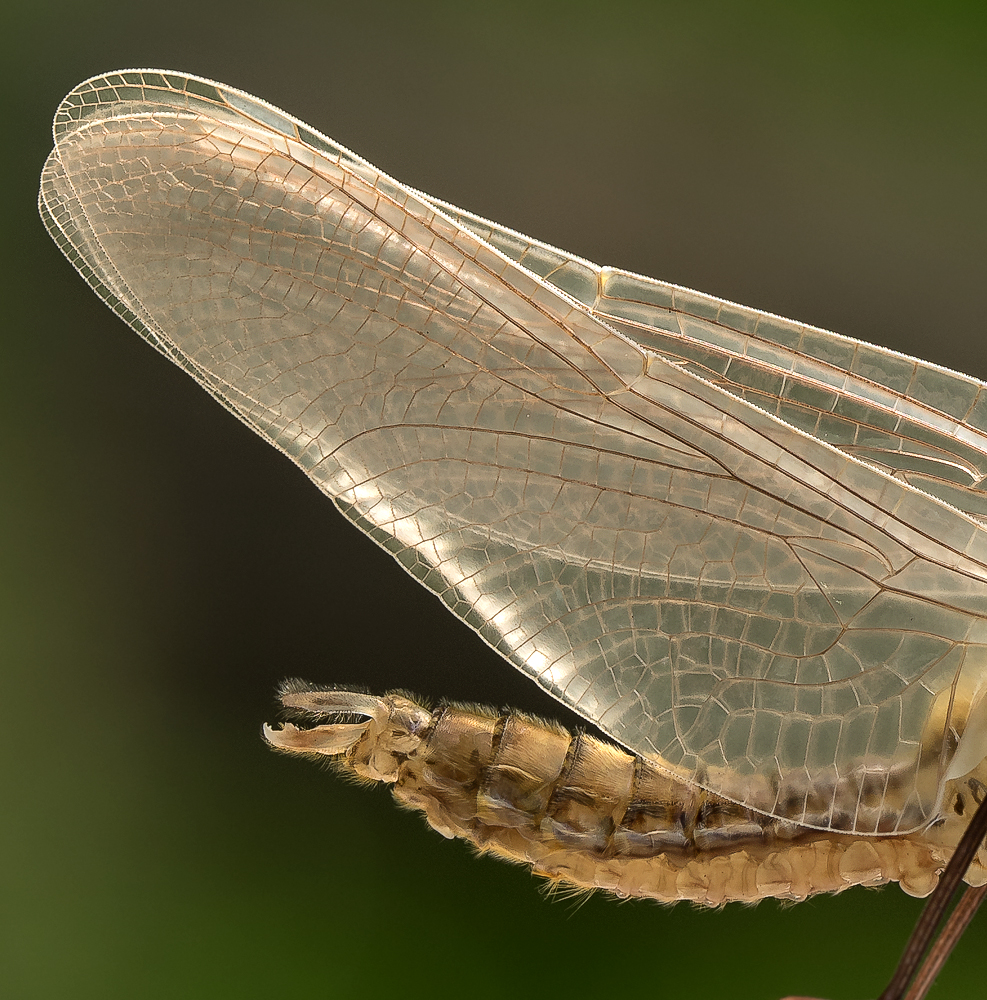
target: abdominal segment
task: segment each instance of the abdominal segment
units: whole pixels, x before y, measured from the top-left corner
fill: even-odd
[[[291,681],[281,690],[282,703],[297,723],[265,728],[265,737],[276,748],[290,752],[336,758],[342,768],[361,779],[388,782],[399,804],[423,813],[429,824],[443,836],[466,839],[482,852],[526,865],[563,889],[605,890],[619,897],[644,897],[666,902],[685,900],[709,906],[772,897],[796,901],[817,893],[896,881],[910,894],[923,897],[932,891],[985,787],[974,776],[948,783],[940,818],[922,833],[903,836],[867,837],[814,830],[756,812],[672,777],[648,757],[634,755],[608,742],[523,715],[450,705],[432,711],[398,693],[379,697],[350,692],[321,690]],[[966,877],[974,885],[987,880],[983,849]]]

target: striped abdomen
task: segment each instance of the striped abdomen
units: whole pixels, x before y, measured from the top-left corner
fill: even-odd
[[[562,727],[517,714],[501,715],[482,709],[446,706],[432,712],[401,695],[373,696],[290,684],[282,691],[282,703],[309,727],[264,728],[267,740],[283,751],[332,756],[358,777],[391,783],[398,803],[423,812],[431,826],[447,837],[462,837],[487,853],[530,865],[537,874],[578,887],[672,902],[683,899],[714,906],[732,900],[751,901],[770,896],[798,901],[815,893],[898,880],[909,894],[925,896],[933,889],[985,787],[972,775],[948,785],[941,818],[921,834],[870,837],[822,832],[760,814],[672,777],[650,760],[583,733],[572,735]],[[982,850],[966,878],[973,883],[987,881],[987,854]],[[346,717],[364,717],[360,722],[340,721]]]

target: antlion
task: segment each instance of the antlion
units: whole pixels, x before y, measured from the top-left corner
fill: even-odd
[[[80,84],[59,107],[39,198],[42,217],[56,243],[104,301],[136,331],[301,468],[341,510],[504,657],[607,736],[606,740],[526,717],[446,705],[435,712],[395,693],[380,697],[287,681],[280,696],[290,720],[264,733],[285,752],[330,756],[359,776],[392,783],[399,802],[422,811],[433,828],[579,888],[713,905],[772,896],[789,899],[897,880],[912,895],[929,895],[954,857],[936,900],[941,908],[957,879],[987,885],[983,831],[970,825],[987,788],[987,385],[934,365],[625,271],[597,266],[405,187],[305,124],[240,91],[184,74],[144,70],[113,73]]]

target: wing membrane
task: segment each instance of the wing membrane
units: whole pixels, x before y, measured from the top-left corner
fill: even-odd
[[[971,379],[691,292],[583,262],[407,189],[313,130],[249,96],[196,78],[145,71],[110,75],[81,85],[60,108],[41,193],[42,214],[54,238],[101,296],[136,330],[301,467],[342,510],[518,668],[630,749],[655,756],[675,774],[767,813],[821,828],[868,833],[915,829],[933,818],[949,755],[984,682],[987,532],[981,523],[908,484],[909,476],[979,514],[982,495],[984,387]],[[854,451],[900,474],[894,478],[853,458]]]
[[[880,467],[980,519],[987,518],[987,410],[981,381],[898,353],[629,272],[600,267],[434,199],[432,203],[450,213],[462,225],[585,305],[593,314],[647,350],[654,351],[816,437]]]

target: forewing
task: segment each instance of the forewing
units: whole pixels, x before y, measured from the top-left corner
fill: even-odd
[[[192,77],[143,72],[92,80],[69,95],[56,118],[56,146],[42,177],[42,213],[54,238],[104,299],[139,332],[301,467],[342,510],[518,668],[630,749],[657,756],[674,773],[765,812],[815,827],[867,832],[913,829],[932,818],[951,746],[943,734],[961,729],[983,674],[987,533],[979,523],[780,420],[600,322],[589,307],[509,259],[454,218],[313,131],[247,95]]]
[[[591,313],[647,350],[655,352],[808,433],[886,471],[981,520],[987,522],[987,394],[981,381],[915,358],[668,283],[612,268],[603,268],[450,205],[432,200],[456,221],[585,305]]]

